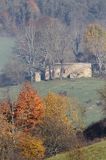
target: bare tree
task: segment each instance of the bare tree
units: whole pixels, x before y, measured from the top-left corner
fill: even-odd
[[[49,66],[49,72],[50,78],[52,77],[50,72],[51,68],[53,68],[55,64],[56,63],[60,63],[61,67],[61,71],[60,78],[61,80],[63,76],[63,65],[65,62],[69,62],[74,60],[74,55],[72,51],[72,47],[71,34],[69,28],[65,25],[57,20],[53,19],[49,20],[49,25],[46,25],[46,27],[41,29],[40,34],[41,32],[42,37],[40,42],[42,51],[46,50],[45,51],[45,53],[40,51],[39,53],[42,53],[42,55],[44,58],[44,60],[45,64]]]
[[[32,25],[24,28],[26,29],[22,32],[24,33],[19,34],[17,38],[16,47],[16,52],[19,57],[22,60],[26,63],[27,67],[28,74],[30,75],[31,79],[32,82],[33,80],[34,68],[36,65],[37,60],[36,59],[37,53],[36,49],[37,35],[38,35],[34,26]]]
[[[52,67],[53,69],[54,64],[58,62],[59,63],[61,64],[61,78],[62,80],[63,64],[63,63],[72,61],[74,56],[73,53],[70,51],[72,50],[71,45],[71,35],[67,26],[63,24],[57,20],[53,18],[44,17],[42,18],[35,23],[37,24],[31,24],[30,26],[26,27],[24,33],[21,35],[19,37],[16,50],[17,50],[17,54],[26,62],[29,75],[30,75],[32,80],[33,80],[33,76],[35,69],[39,69],[45,71],[46,67],[49,66],[49,70],[50,72]],[[50,74],[50,79],[51,77],[51,72]]]
[[[60,63],[61,67],[60,72],[60,78],[62,81],[63,76],[64,66],[63,68],[64,63],[71,62],[75,60],[75,57],[72,51],[72,39],[71,34],[69,28],[62,24],[57,24],[59,25],[54,28],[54,33],[55,37],[54,38],[56,45],[55,59],[55,63],[56,62]]]

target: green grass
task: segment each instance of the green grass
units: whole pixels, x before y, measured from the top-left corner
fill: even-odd
[[[43,81],[39,83],[34,83],[33,85],[37,90],[39,94],[39,95],[43,96],[47,95],[48,92],[57,92],[66,91],[69,97],[75,97],[78,102],[79,100],[80,105],[86,107],[85,119],[84,121],[86,125],[90,125],[89,124],[98,120],[102,119],[102,113],[101,106],[97,106],[96,104],[99,99],[98,90],[102,88],[104,84],[104,81],[99,79],[89,78],[91,79],[83,79],[73,80],[73,81],[66,79],[68,80],[59,81],[61,80],[47,81],[48,82]],[[12,53],[12,49],[14,46],[14,39],[10,37],[0,37],[0,72],[4,65],[9,62],[9,59],[11,59]],[[18,93],[21,86],[13,86],[15,87],[10,87],[10,92],[12,99],[16,99]],[[7,86],[3,88],[0,88],[0,99],[3,99],[6,95]]]
[[[87,147],[82,148],[80,151],[82,159],[81,160],[106,160],[106,141],[102,141],[102,142],[97,143],[89,146]],[[60,154],[59,154],[51,158],[45,160],[79,160],[81,159],[79,158],[75,158],[75,156],[79,153],[74,153],[74,155],[71,151],[66,153]]]
[[[95,104],[99,101],[99,97],[98,90],[100,90],[104,85],[104,80],[103,80],[91,78],[89,79],[81,79],[70,81],[72,80],[67,80],[59,81],[61,80],[47,81],[48,82],[43,81],[38,83],[34,83],[33,85],[35,89],[36,88],[38,92],[42,97],[48,94],[48,92],[54,92],[58,93],[59,92],[66,91],[69,97],[75,97],[78,102],[79,100],[80,105],[86,107],[86,111],[84,119],[84,123],[87,125],[91,124],[91,123],[99,120],[103,118],[103,116],[101,106],[97,106],[97,104]],[[84,159],[82,160],[106,160],[106,141],[105,141],[83,148],[81,151],[83,157],[84,155]],[[0,72],[7,62],[8,63],[11,58],[12,54],[12,49],[14,46],[14,40],[13,38],[5,37],[0,37]],[[76,160],[74,157],[75,153],[74,156],[71,152],[69,153],[64,153],[48,159],[49,160]],[[8,87],[10,88],[10,94],[12,99],[16,99],[18,94],[21,87],[21,85],[17,86]],[[3,88],[0,88],[0,99],[2,99],[6,97],[7,86]]]
[[[11,58],[12,48],[13,46],[14,48],[14,39],[13,38],[5,37],[0,37],[0,72],[1,70],[6,63],[8,63],[9,59]]]
[[[104,84],[105,84],[104,80],[97,79],[92,78],[88,79],[78,79],[74,81],[68,80],[59,81],[61,80],[50,81],[48,82],[35,83],[34,87],[38,90],[39,94],[43,96],[47,94],[49,92],[55,92],[66,91],[68,95],[68,96],[73,97],[77,98],[76,99],[80,104],[80,105],[85,107],[86,109],[85,117],[84,119],[85,125],[88,125],[103,118],[103,115],[101,106],[97,106],[97,102],[98,102],[100,98],[98,92],[102,87],[103,89]]]
[[[58,80],[50,81],[44,82],[46,81],[38,82],[37,82],[33,84],[34,88],[36,88],[40,96],[42,96],[42,97],[48,94],[48,92],[57,92],[55,93],[62,91],[66,91],[69,97],[75,97],[76,99],[80,104],[80,105],[85,107],[86,109],[84,120],[85,125],[88,125],[103,118],[102,110],[101,106],[97,106],[96,103],[98,100],[99,102],[99,98],[98,89],[99,91],[103,87],[105,83],[104,80],[97,79],[91,78],[89,79],[78,79],[73,81],[69,80],[64,80],[62,81]],[[16,99],[18,94],[21,87],[21,85],[17,86],[10,87],[10,94],[12,98],[12,99]],[[3,99],[6,95],[6,93],[7,87],[3,88],[0,88],[0,99]],[[89,103],[86,102],[89,101]]]

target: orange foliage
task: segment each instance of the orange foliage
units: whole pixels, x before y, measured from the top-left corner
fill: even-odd
[[[12,159],[11,155],[13,155],[10,153],[14,153],[13,152],[14,145],[13,140],[12,128],[11,124],[8,123],[6,118],[1,114],[0,115],[0,159],[3,160],[8,160]]]
[[[0,115],[0,139],[4,134],[5,138],[7,135],[12,136],[11,127],[12,127],[11,124],[8,123],[5,117],[1,114]]]
[[[16,126],[23,129],[29,129],[33,128],[36,124],[40,123],[42,118],[44,114],[44,106],[40,98],[37,94],[37,93],[32,87],[29,82],[28,84],[27,82],[26,82],[23,87],[19,95],[16,105],[15,116]]]
[[[42,121],[42,118],[44,114],[44,106],[39,96],[38,96],[36,91],[31,87],[30,83],[25,83],[22,89],[16,102],[12,104],[11,102],[7,100],[0,103],[0,154],[3,160],[4,159],[4,155],[8,156],[6,157],[12,156],[14,156],[10,154],[11,152],[15,155],[14,149],[15,149],[27,160],[27,159],[34,160],[41,160],[44,156],[45,150],[42,140],[32,136],[32,135],[29,134],[30,129],[31,129],[36,125]],[[28,131],[26,136],[26,132],[24,131]],[[11,159],[11,157],[10,158],[7,159]],[[21,131],[19,130],[22,129]],[[8,147],[8,151],[7,149]]]
[[[0,103],[0,114],[1,114],[8,120],[12,119],[11,118],[11,107],[8,101],[7,100]]]

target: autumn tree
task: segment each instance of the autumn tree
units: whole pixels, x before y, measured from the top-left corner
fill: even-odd
[[[15,127],[15,131],[14,133],[12,132],[13,126],[10,122],[7,121],[6,114],[4,114],[8,111],[4,110],[0,111],[0,158],[3,160],[8,160],[19,159],[23,160],[24,158],[30,160],[28,159],[33,160],[33,159],[40,160],[44,157],[45,149],[43,145],[43,141],[39,138],[39,139],[35,137],[32,137],[30,134],[18,131]]]
[[[9,152],[9,156],[8,154],[4,154],[7,155],[7,159],[6,159],[6,155],[4,159],[5,160],[9,160],[16,159],[15,157],[17,157],[17,159],[18,160],[19,157],[18,156],[16,153],[17,147],[16,143],[17,139],[16,136],[18,132],[17,128],[16,130],[14,115],[15,105],[15,103],[13,103],[10,97],[9,90],[7,90],[6,94],[6,98],[8,98],[0,102],[0,114],[3,118],[4,116],[5,124],[7,124],[8,128],[8,129],[7,134],[9,132],[9,137],[6,133],[4,133],[5,137],[4,141],[3,141],[5,148],[7,151],[4,152]]]
[[[31,129],[41,122],[41,120],[44,114],[44,106],[40,98],[37,94],[37,93],[32,87],[29,82],[28,84],[27,81],[23,86],[21,91],[19,95],[16,103],[16,107],[14,112],[15,116],[15,123],[17,128],[18,126],[18,129],[23,130]]]
[[[87,27],[84,37],[85,46],[85,50],[86,54],[87,52],[91,55],[94,55],[96,57],[96,61],[99,67],[99,71],[100,75],[102,73],[102,69],[106,55],[106,32],[104,28],[100,25],[96,24],[91,24]]]
[[[69,102],[67,98],[65,96],[61,96],[53,93],[49,93],[44,99],[46,109],[44,118],[43,122],[44,123],[40,125],[40,132],[42,136],[43,138],[44,136],[44,144],[46,148],[46,156],[51,156],[56,154],[62,151],[64,151],[74,147],[75,139],[76,135],[75,134],[76,132],[74,128],[73,122],[69,120],[68,113]],[[72,112],[74,112],[72,116],[75,116],[75,120],[77,116],[74,111]]]
[[[40,124],[44,115],[44,106],[42,101],[35,90],[32,87],[30,83],[26,82],[23,86],[21,91],[19,94],[16,104],[15,110],[14,112],[15,124],[17,131],[18,129],[19,135],[17,138],[17,146],[19,150],[20,156],[21,154],[23,158],[33,160],[33,159],[37,160],[41,160],[44,157],[45,149],[43,145],[42,137],[38,138],[40,136],[38,135],[33,136],[32,131],[35,127],[36,129],[36,125]]]
[[[7,100],[2,100],[4,101],[0,102],[0,113],[6,118],[7,118],[8,122],[9,120],[8,116],[9,118],[10,116],[9,117],[10,113],[10,106]]]
[[[12,126],[7,120],[5,116],[0,112],[0,159],[5,160],[12,160],[14,157],[14,152],[15,146],[13,140],[13,135],[11,131],[12,130]]]
[[[13,140],[14,140],[15,134],[15,123],[14,116],[15,104],[11,101],[9,93],[7,93],[7,97],[8,95],[7,99],[4,100],[0,102],[0,113],[4,116],[6,120],[11,126],[11,131],[13,136]]]
[[[3,131],[4,135],[0,137],[4,140],[0,143],[3,143],[4,147],[6,146],[6,148],[5,152],[9,150],[10,153],[11,151],[11,159],[15,159],[16,156],[18,160],[22,155],[24,157],[22,158],[30,159],[35,159],[39,160],[43,158],[45,150],[44,145],[43,147],[43,142],[41,138],[42,137],[38,138],[39,135],[36,136],[38,137],[33,137],[32,132],[31,132],[34,127],[41,122],[44,114],[44,107],[42,102],[40,98],[31,86],[30,83],[28,83],[26,82],[23,87],[16,102],[12,103],[12,101],[7,97],[8,99],[1,102],[0,105],[0,115],[5,118],[2,121],[6,123],[2,123],[0,118],[1,125],[9,124],[8,125],[7,127],[11,126],[10,131],[8,127],[7,129],[7,134],[6,131],[4,129]],[[11,144],[12,148],[8,148]],[[3,139],[3,136],[5,136],[5,139]],[[7,135],[8,131],[9,133],[9,135]],[[4,160],[8,160],[5,158],[4,158]],[[9,141],[10,139],[11,141],[10,143]],[[1,128],[2,129],[3,125]],[[27,131],[27,136],[26,134]],[[6,158],[6,155],[4,155],[5,156]],[[19,156],[18,155],[19,152]]]
[[[24,158],[27,160],[39,160],[43,159],[45,151],[45,148],[44,148],[42,140],[31,136],[27,134],[23,133],[22,133],[20,134],[19,134],[17,138],[18,138],[17,145],[18,151],[19,149],[19,154]]]

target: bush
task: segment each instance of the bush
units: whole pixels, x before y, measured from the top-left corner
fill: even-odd
[[[31,135],[22,134],[17,138],[19,139],[18,142],[17,146],[18,146],[20,152],[19,152],[22,156],[23,158],[24,156],[25,160],[40,160],[44,157],[45,149],[43,145],[42,139],[41,141],[40,139],[30,136]]]

